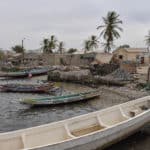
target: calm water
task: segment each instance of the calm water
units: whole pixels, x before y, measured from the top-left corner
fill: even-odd
[[[36,97],[49,96],[45,94],[41,95],[35,94],[29,94],[9,93],[5,93],[1,92],[0,95],[0,132],[12,131],[13,130],[25,128],[39,125],[68,118],[101,109],[118,103],[121,103],[119,97],[115,95],[112,96],[110,100],[109,95],[101,93],[102,97],[99,99],[90,100],[86,102],[81,102],[74,104],[65,105],[49,107],[37,108],[31,108],[28,106],[23,105],[19,103],[20,99],[25,98],[31,97],[35,98]],[[126,150],[150,150],[150,126],[144,127],[141,131],[125,140],[106,149],[109,150],[121,150],[119,149]],[[88,87],[74,84],[68,84],[62,83],[64,84],[60,84],[69,92],[76,92],[85,91],[89,89]],[[39,81],[37,80],[42,80],[46,79],[46,75],[42,77],[35,78],[31,79],[17,80],[10,81],[12,80],[0,80],[0,84],[9,83],[36,83]],[[61,85],[59,84],[57,83],[57,85]]]

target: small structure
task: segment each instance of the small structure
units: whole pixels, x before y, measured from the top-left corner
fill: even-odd
[[[119,49],[118,49],[113,52],[114,58],[120,62],[125,61],[132,61],[137,63],[138,64],[148,65],[149,63],[149,52],[147,48],[121,48]]]
[[[111,62],[113,55],[114,54],[108,53],[96,53],[95,59],[102,64],[109,64]]]

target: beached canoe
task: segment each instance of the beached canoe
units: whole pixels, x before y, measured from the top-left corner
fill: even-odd
[[[34,69],[23,71],[11,72],[5,73],[7,72],[0,73],[0,77],[15,78],[21,78],[34,76],[43,75],[47,74],[51,69],[45,68],[36,68],[38,69]]]
[[[51,89],[54,89],[54,83],[46,83],[44,84],[8,84],[0,85],[0,91],[5,92],[16,92],[31,93],[49,93]]]
[[[61,121],[52,123],[30,128],[4,133],[0,133],[0,149],[3,150],[34,150],[32,149],[41,150],[94,150],[94,149],[107,147],[109,145],[117,142],[134,133],[140,129],[145,125],[150,122],[150,96],[142,98],[132,101],[111,107],[98,111],[75,117]]]
[[[45,106],[50,105],[62,104],[75,102],[80,101],[82,101],[94,98],[94,97],[98,97],[100,94],[99,95],[99,90],[90,90],[92,91],[85,92],[74,94],[67,95],[61,96],[54,96],[42,98],[30,99],[25,99],[21,101],[21,103],[30,105],[39,106],[43,106],[41,105]]]

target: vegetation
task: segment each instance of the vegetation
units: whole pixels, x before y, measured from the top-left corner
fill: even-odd
[[[71,48],[66,52],[72,54],[78,51],[76,48]]]
[[[116,49],[125,48],[130,48],[130,45],[126,44],[122,45],[121,45]]]
[[[48,53],[49,51],[49,40],[48,39],[44,39],[43,42],[43,53]]]
[[[21,45],[17,45],[13,47],[12,46],[12,50],[17,53],[22,53],[22,55],[25,51],[25,50]]]
[[[90,46],[93,51],[95,49],[98,48],[98,41],[96,36],[94,35],[93,34],[90,38]]]
[[[0,51],[0,61],[3,60],[5,55],[3,51],[1,49]]]
[[[150,64],[150,30],[147,36],[145,36],[145,41],[149,52],[149,64]],[[149,86],[150,87],[150,65],[148,69],[148,73],[147,73],[147,83]],[[150,89],[150,88],[149,89]]]
[[[84,52],[87,53],[85,52],[90,51],[90,41],[88,40],[87,39],[84,43]]]
[[[149,51],[150,49],[150,30],[147,36],[145,36],[145,41]]]
[[[55,36],[53,35],[52,35],[49,42],[49,53],[53,53],[53,50],[56,48],[57,44],[57,40]]]
[[[97,27],[97,29],[101,29],[100,37],[102,36],[105,42],[104,41],[103,45],[105,49],[105,52],[110,52],[113,46],[114,42],[114,40],[120,38],[120,36],[119,31],[123,31],[123,30],[120,26],[119,28],[119,24],[122,24],[122,22],[119,18],[119,15],[114,11],[110,12],[108,12],[107,16],[102,18],[104,19],[103,20],[104,24]]]
[[[85,53],[88,51],[93,50],[97,48],[98,48],[98,42],[100,41],[98,41],[96,36],[94,35],[92,35],[89,39],[84,42],[84,47]]]
[[[44,39],[42,44],[43,46],[43,53],[53,53],[53,51],[57,46],[57,40],[55,36],[53,34],[50,38],[50,40],[48,39]]]
[[[64,46],[64,42],[60,41],[62,42],[59,42],[58,47],[58,51],[60,54],[64,54],[63,53],[65,49]]]

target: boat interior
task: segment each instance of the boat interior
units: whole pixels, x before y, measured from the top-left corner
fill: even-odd
[[[85,136],[106,130],[108,128],[110,128],[126,121],[134,118],[141,114],[141,115],[146,112],[150,110],[150,97],[143,99],[145,100],[130,101],[130,102],[108,108],[95,112],[84,115],[61,121],[58,122],[31,128],[0,134],[0,149],[4,150],[8,150],[33,149],[38,147],[42,147],[63,142],[84,136]]]

